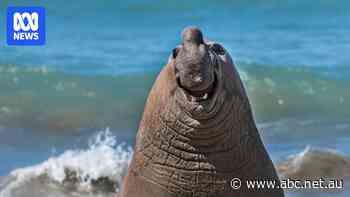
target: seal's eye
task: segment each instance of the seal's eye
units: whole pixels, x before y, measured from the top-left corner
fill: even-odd
[[[214,51],[217,55],[223,55],[225,54],[225,50],[224,49],[220,44],[215,43],[211,45],[210,44],[210,49]]]
[[[172,52],[172,58],[175,59],[176,58],[178,54],[180,49],[178,48],[180,47],[177,47],[173,49]]]

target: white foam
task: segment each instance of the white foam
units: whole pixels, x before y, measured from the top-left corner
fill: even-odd
[[[40,164],[16,170],[10,173],[10,176],[12,180],[0,193],[0,197],[8,197],[12,191],[29,181],[42,176],[46,176],[53,181],[61,184],[66,178],[65,170],[68,169],[77,173],[77,177],[81,180],[79,188],[88,191],[92,188],[91,182],[100,178],[106,178],[120,185],[124,174],[130,161],[132,154],[131,148],[126,148],[124,144],[118,144],[115,138],[111,133],[109,129],[104,130],[106,131],[101,131],[90,140],[88,150],[68,150],[56,157],[52,157]]]

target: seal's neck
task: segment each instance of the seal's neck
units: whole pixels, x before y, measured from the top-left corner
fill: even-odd
[[[211,136],[210,138],[194,139],[189,138],[180,134],[168,127],[164,127],[153,135],[152,144],[143,150],[143,154],[147,161],[147,165],[139,171],[142,177],[149,181],[154,183],[164,188],[170,192],[178,193],[184,192],[183,196],[189,196],[190,192],[198,189],[198,192],[211,193],[215,193],[228,186],[227,182],[237,169],[237,165],[233,162],[240,162],[241,155],[241,151],[237,149],[237,143],[234,137],[232,130],[220,133],[216,136]],[[207,187],[198,187],[209,184],[211,188]]]
[[[239,128],[234,128],[235,124],[231,121],[234,119],[232,110],[234,108],[225,105],[217,116],[209,121],[199,121],[191,118],[185,114],[167,111],[159,118],[160,126],[148,137],[151,148],[144,150],[146,155],[152,155],[151,163],[168,166],[175,168],[191,170],[216,171],[220,170],[224,171],[229,169],[217,169],[221,167],[216,165],[218,159],[222,159],[219,157],[230,157],[233,153],[235,148],[239,142],[239,132],[234,132]]]

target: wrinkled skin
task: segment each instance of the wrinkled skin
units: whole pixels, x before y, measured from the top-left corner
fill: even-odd
[[[199,29],[192,27],[184,29],[181,45],[174,50],[168,62],[159,75],[149,95],[136,139],[135,151],[121,193],[121,197],[279,197],[283,197],[283,191],[278,189],[262,190],[248,190],[245,186],[245,180],[278,180],[275,169],[265,149],[255,125],[249,102],[240,78],[228,53],[221,45],[211,42],[205,42]],[[235,190],[230,186],[230,180],[236,177],[240,178],[243,182],[241,189]]]

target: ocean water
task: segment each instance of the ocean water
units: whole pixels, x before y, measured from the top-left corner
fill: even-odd
[[[80,0],[69,2],[54,0],[35,1],[31,0],[0,1],[0,197],[31,196],[113,196],[118,189],[130,159],[137,129],[147,95],[157,74],[166,63],[171,50],[180,42],[180,34],[183,28],[189,25],[199,26],[207,38],[222,43],[232,56],[247,90],[257,123],[264,142],[281,175],[295,176],[303,178],[313,176],[333,177],[346,180],[350,174],[350,93],[349,89],[350,71],[350,2],[343,0],[332,1],[328,0],[285,0],[213,1],[137,0],[120,1],[105,0],[84,1]],[[5,44],[6,7],[18,5],[38,5],[46,7],[46,22],[47,44],[41,47],[10,47]],[[288,191],[287,197],[312,196],[349,196],[350,190],[345,187],[342,191]]]

